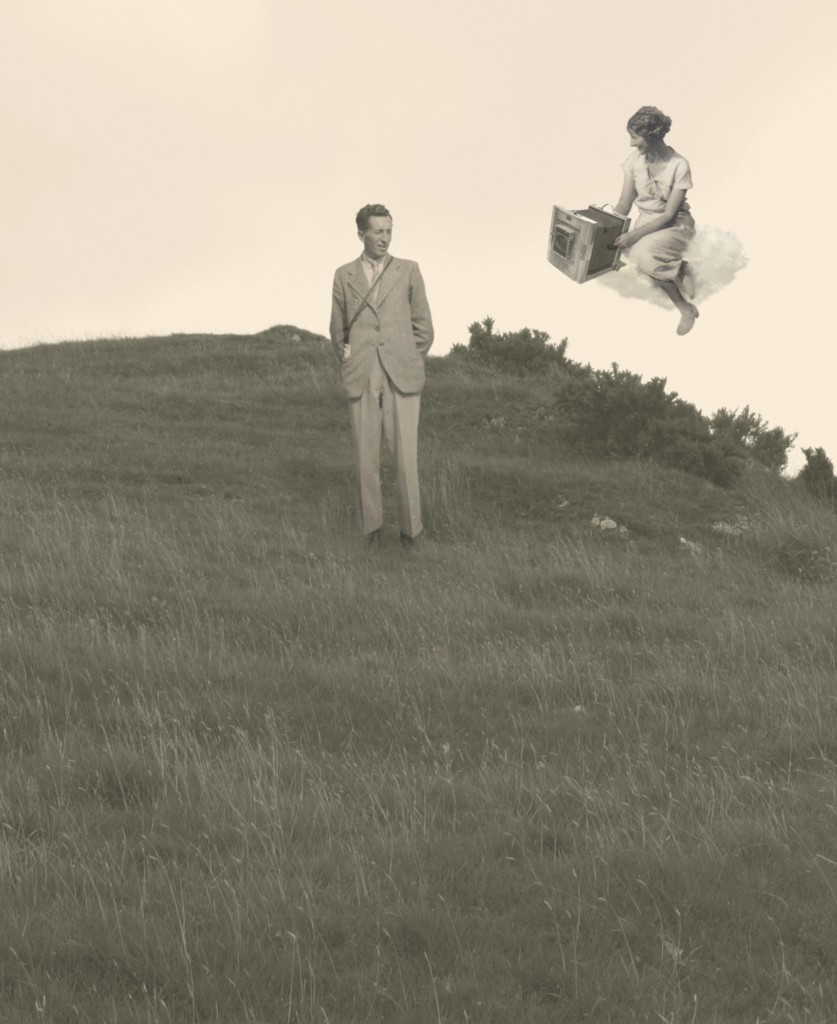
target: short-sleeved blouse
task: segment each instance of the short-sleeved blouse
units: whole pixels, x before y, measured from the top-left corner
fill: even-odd
[[[634,150],[621,166],[633,179],[637,194],[635,202],[638,209],[643,213],[663,213],[673,189],[692,189],[690,165],[686,159],[672,150],[670,158],[661,164],[655,164],[652,171],[647,162],[645,156]],[[685,198],[680,210],[689,211],[689,205]]]

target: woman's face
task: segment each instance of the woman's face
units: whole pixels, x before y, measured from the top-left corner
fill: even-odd
[[[642,154],[648,151],[649,144],[647,139],[633,131],[629,130],[630,146],[636,148],[639,153]]]

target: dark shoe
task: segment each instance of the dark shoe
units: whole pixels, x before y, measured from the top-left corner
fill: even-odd
[[[382,527],[372,531],[366,535],[366,542],[369,547],[377,547],[380,545],[382,534]]]
[[[414,550],[422,544],[423,533],[420,533],[415,536],[410,536],[402,531],[400,536],[401,544],[405,549]]]

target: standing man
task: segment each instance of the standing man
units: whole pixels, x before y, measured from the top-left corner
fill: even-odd
[[[348,398],[355,457],[359,519],[362,531],[371,543],[379,540],[383,521],[380,473],[380,453],[382,433],[393,460],[402,543],[411,546],[422,531],[417,459],[417,440],[421,390],[425,380],[425,358],[435,336],[422,277],[417,263],[388,255],[392,234],[392,217],[380,203],[363,207],[355,218],[363,252],[356,260],[338,268],[334,275],[330,336],[340,363],[343,388]]]

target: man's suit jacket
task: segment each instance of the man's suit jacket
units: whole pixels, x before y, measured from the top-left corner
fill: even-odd
[[[340,363],[343,388],[348,398],[359,398],[365,390],[374,360],[379,355],[384,369],[397,388],[404,393],[416,393],[422,390],[425,378],[424,358],[432,343],[434,334],[424,283],[417,263],[393,257],[380,281],[376,296],[364,305],[352,326],[349,338],[351,355]],[[330,331],[332,343],[339,359],[348,326],[370,288],[360,258],[338,268],[334,277]]]

